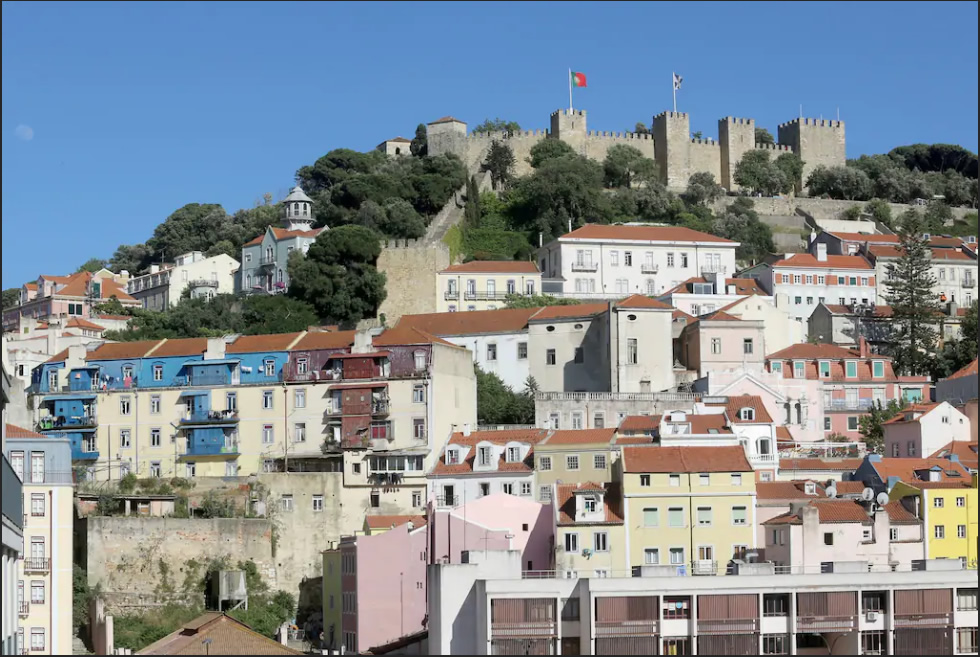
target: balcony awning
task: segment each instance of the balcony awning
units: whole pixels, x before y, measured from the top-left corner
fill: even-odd
[[[391,355],[391,351],[376,351],[378,352],[364,353],[346,353],[330,354],[327,359],[340,359],[363,358],[369,358],[388,357]]]
[[[385,388],[387,388],[388,383],[383,381],[376,382],[348,383],[335,384],[328,387],[328,390],[345,389]]]
[[[94,392],[81,392],[77,394],[69,394],[47,395],[43,397],[43,402],[54,401],[87,400],[85,399],[96,399],[98,395]]]
[[[180,393],[179,397],[204,396],[209,395],[211,390],[185,390]]]

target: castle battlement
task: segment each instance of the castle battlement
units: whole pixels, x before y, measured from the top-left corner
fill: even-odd
[[[422,239],[410,238],[404,239],[391,239],[382,241],[382,248],[387,249],[416,249],[424,245]]]
[[[667,118],[672,118],[683,119],[688,118],[688,114],[684,112],[680,112],[666,111],[667,112],[662,112],[654,117],[654,120],[666,117]]]
[[[653,140],[652,134],[646,133],[625,132],[621,133],[617,132],[599,131],[588,131],[586,135],[590,138],[611,138],[642,141],[647,140]]]
[[[467,139],[482,140],[486,141],[531,138],[542,138],[548,136],[549,131],[545,129],[533,130],[509,132],[497,131],[499,132],[475,132],[467,134]]]
[[[779,128],[795,125],[803,125],[817,127],[840,128],[844,128],[844,121],[807,118],[802,119],[798,118],[778,125]]]
[[[715,146],[719,145],[717,141],[713,139],[707,138],[691,138],[691,144],[698,145]]]
[[[755,124],[755,120],[751,118],[740,118],[728,116],[722,120],[733,125],[748,125],[750,126]]]
[[[754,145],[756,150],[762,150],[784,152],[792,152],[792,147],[787,145],[779,144],[764,144],[758,143]]]
[[[586,110],[566,110],[558,110],[549,115],[553,118],[559,116],[586,116]]]

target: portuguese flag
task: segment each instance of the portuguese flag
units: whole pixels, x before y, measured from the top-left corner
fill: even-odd
[[[587,82],[585,73],[580,72],[576,72],[572,71],[571,74],[571,83],[573,87],[587,87]]]

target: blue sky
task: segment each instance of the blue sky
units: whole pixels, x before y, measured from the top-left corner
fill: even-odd
[[[411,136],[416,125],[450,114],[474,125],[489,116],[516,120],[526,129],[546,129],[550,112],[567,105],[567,69],[586,72],[589,86],[577,92],[575,106],[589,111],[589,129],[623,131],[671,106],[670,72],[684,76],[678,109],[692,113],[692,129],[715,137],[718,118],[729,115],[751,117],[775,134],[777,124],[803,113],[847,121],[848,156],[885,151],[902,144],[946,142],[977,150],[978,46],[977,3],[693,3],[236,3],[74,3],[4,2],[2,13],[2,286],[12,288],[43,273],[68,273],[90,257],[110,257],[118,244],[143,242],[172,211],[191,201],[221,203],[229,213],[251,205],[267,191],[278,197],[292,184],[295,170],[338,146],[366,150],[390,136]]]

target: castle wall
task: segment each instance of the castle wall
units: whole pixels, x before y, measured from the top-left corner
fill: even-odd
[[[437,273],[451,265],[448,246],[438,242],[427,244],[419,240],[389,240],[382,250],[377,263],[378,270],[386,274],[387,279],[386,284],[387,296],[379,309],[379,316],[384,313],[388,326],[392,325],[402,316],[408,314],[438,313],[436,302],[437,290]]]
[[[800,156],[804,163],[802,179],[804,184],[815,168],[822,165],[828,167],[846,165],[845,128],[843,121],[803,118],[778,125],[778,142],[789,146]]]
[[[463,159],[470,172],[478,171],[485,159],[493,142],[500,141],[510,147],[513,152],[515,159],[514,173],[517,177],[529,174],[532,170],[528,162],[531,148],[548,137],[548,130],[533,130],[514,133],[471,133],[466,140],[466,154]]]
[[[689,176],[699,172],[706,172],[711,173],[716,181],[720,181],[722,176],[721,164],[722,160],[722,147],[718,142],[708,139],[691,139],[689,145]],[[684,187],[687,184],[685,180]]]
[[[637,149],[647,158],[655,161],[655,143],[653,135],[622,132],[588,131],[583,144],[584,156],[599,162],[604,161],[610,148],[615,145],[626,145]]]
[[[661,180],[668,188],[685,189],[692,173],[691,162],[690,123],[688,113],[665,112],[653,117],[653,133],[656,146],[656,160],[662,176]],[[718,170],[720,175],[720,160]]]
[[[720,185],[731,191],[736,191],[740,188],[734,181],[735,167],[744,154],[755,147],[755,123],[754,119],[727,117],[719,121],[719,142],[721,146],[721,160],[720,165],[721,175],[718,179]]]

